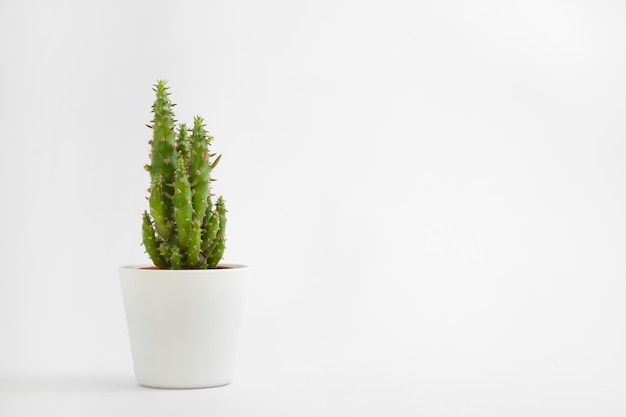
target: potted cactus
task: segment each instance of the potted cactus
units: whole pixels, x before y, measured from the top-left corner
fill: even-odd
[[[211,173],[221,158],[209,152],[209,147],[213,138],[207,133],[203,119],[196,116],[191,130],[184,123],[176,126],[167,82],[161,79],[154,87],[156,97],[152,110],[154,118],[148,127],[152,130],[150,164],[144,167],[150,173],[149,208],[143,214],[142,234],[144,247],[154,266],[125,266],[120,268],[120,277],[136,379],[140,385],[162,388],[200,388],[226,385],[232,381],[235,347],[240,319],[248,267],[242,265],[220,264],[225,247],[226,207],[221,195],[213,205]]]

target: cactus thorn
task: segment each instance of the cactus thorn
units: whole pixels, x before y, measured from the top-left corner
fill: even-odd
[[[218,164],[221,159],[221,156],[223,155],[219,155],[213,162],[210,167],[210,170],[213,170]]]

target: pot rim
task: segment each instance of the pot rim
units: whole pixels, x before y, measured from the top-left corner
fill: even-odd
[[[182,269],[178,270],[168,269],[160,269],[152,265],[128,265],[120,266],[119,269],[139,270],[157,274],[162,273],[180,272],[187,274],[195,274],[210,273],[211,271],[218,272],[222,273],[232,271],[236,271],[244,269],[250,269],[249,265],[237,264],[233,264],[227,263],[225,264],[219,264],[217,268],[205,269]]]

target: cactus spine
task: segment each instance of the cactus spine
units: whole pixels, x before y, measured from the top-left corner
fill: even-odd
[[[143,243],[147,253],[158,268],[165,269],[198,269],[215,268],[223,256],[225,243],[226,210],[223,198],[220,195],[214,207],[210,187],[212,181],[211,172],[221,158],[209,152],[209,146],[213,138],[206,131],[204,121],[200,116],[195,117],[193,127],[190,131],[185,124],[180,124],[177,130],[166,80],[159,80],[154,87],[156,98],[152,108],[153,116],[152,125],[147,125],[154,132],[151,142],[150,165],[145,165],[150,174],[151,182],[148,199],[150,211],[143,214]]]

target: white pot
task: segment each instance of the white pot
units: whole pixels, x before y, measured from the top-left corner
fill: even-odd
[[[232,381],[237,338],[242,310],[245,289],[249,268],[241,265],[223,265],[216,269],[200,270],[162,270],[146,267],[126,266],[119,269],[136,379],[140,385],[159,388],[204,388],[225,385]]]

